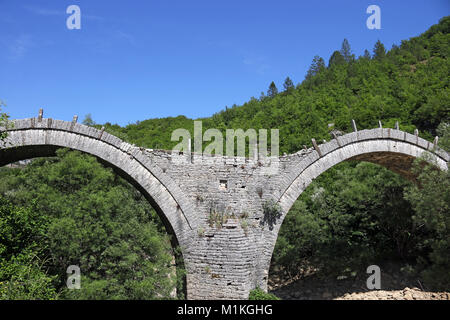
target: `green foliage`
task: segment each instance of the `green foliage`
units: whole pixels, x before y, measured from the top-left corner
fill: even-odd
[[[33,249],[42,250],[46,248],[42,244],[46,241],[46,237],[45,233],[48,225],[48,219],[44,216],[40,215],[37,211],[30,207],[20,207],[15,205],[5,198],[0,198],[0,254],[2,261],[8,261],[14,258],[15,255],[27,251],[32,251]]]
[[[8,126],[7,125],[8,116],[7,114],[2,112],[2,106],[6,106],[4,102],[1,99],[0,102],[0,128]],[[0,130],[0,141],[4,140],[6,137],[6,131],[4,131]]]
[[[288,76],[285,80],[284,84],[283,85],[284,89],[286,92],[290,92],[294,87],[294,85],[292,81]]]
[[[334,54],[327,68],[322,58],[316,56],[305,80],[298,86],[277,95],[278,90],[269,90],[268,96],[263,95],[260,99],[252,98],[241,106],[234,105],[219,112],[208,118],[202,118],[204,131],[210,128],[217,128],[225,135],[225,129],[264,129],[276,128],[280,129],[280,152],[292,153],[302,149],[304,144],[310,146],[312,137],[319,141],[323,139],[329,140],[328,123],[335,123],[335,129],[345,132],[351,130],[351,120],[355,119],[359,129],[378,128],[378,120],[382,121],[384,127],[393,126],[397,120],[403,129],[411,133],[418,128],[422,137],[429,139],[436,135],[436,129],[441,121],[450,122],[450,96],[449,81],[450,65],[447,58],[449,51],[450,36],[448,29],[450,17],[445,17],[435,26],[420,36],[403,41],[400,46],[394,47],[381,59],[371,58],[367,51],[363,57],[353,58],[350,48],[341,48],[350,62],[338,50]],[[180,116],[175,118],[153,119],[142,121],[122,128],[116,125],[105,124],[106,131],[122,136],[128,141],[144,147],[171,150],[178,142],[170,141],[171,132],[178,128],[186,128],[193,135],[193,120]],[[376,54],[381,56],[384,46],[378,42]]]
[[[327,171],[314,181],[299,198],[286,217],[281,228],[272,261],[272,267],[281,268],[284,273],[293,276],[311,268],[330,274],[340,275],[345,269],[362,270],[373,262],[386,258],[414,259],[418,253],[416,245],[421,231],[411,220],[412,213],[409,203],[402,198],[403,188],[410,183],[388,170],[369,163],[343,163]]]
[[[82,124],[89,126],[94,126],[96,124],[92,118],[92,116],[89,112],[89,114],[87,114],[82,122]]]
[[[278,93],[278,90],[274,82],[272,81],[267,92],[267,96],[271,98],[275,97]]]
[[[313,59],[312,63],[307,72],[305,79],[308,80],[310,79],[325,69],[325,64],[324,59],[316,55]]]
[[[437,131],[438,135],[441,137],[439,141],[439,147],[447,151],[448,152],[450,152],[450,123],[447,123],[443,122],[438,126]]]
[[[58,295],[55,286],[55,281],[57,276],[50,276],[43,265],[34,254],[28,251],[24,251],[14,256],[9,260],[1,259],[0,264],[0,300],[50,300],[57,299]]]
[[[381,60],[385,58],[386,56],[386,50],[384,46],[381,42],[382,41],[378,40],[375,45],[373,51],[373,58],[379,60]]]
[[[193,121],[183,116],[179,116],[177,117],[172,117],[157,119],[151,119],[138,122],[134,124],[131,124],[123,128],[118,125],[113,125],[109,123],[104,124],[106,131],[122,139],[143,147],[149,148],[171,150],[175,145],[179,143],[178,141],[171,141],[171,134],[175,129],[182,128],[188,129],[193,138],[193,131],[194,125]]]
[[[331,57],[330,56],[328,67],[330,68],[334,66],[342,65],[346,63],[346,61],[344,57],[340,51],[334,51]]]
[[[342,45],[340,52],[345,61],[348,63],[354,60],[354,56],[352,53],[350,45],[347,39],[344,39]]]
[[[110,169],[104,168],[94,157],[62,149],[57,152],[57,157],[37,159],[23,169],[3,169],[0,173],[0,199],[4,200],[3,209],[13,205],[15,214],[3,214],[0,222],[2,241],[0,249],[7,263],[14,265],[14,257],[30,250],[43,264],[40,269],[56,276],[53,289],[59,294],[60,298],[77,299],[151,299],[170,298],[179,280],[174,267],[174,254],[170,240],[156,214],[142,195]],[[78,265],[81,270],[81,290],[69,290],[65,288],[66,270],[69,265]],[[17,274],[27,274],[21,269],[17,269]],[[25,209],[31,202],[34,207],[29,210]],[[7,279],[9,274],[5,274],[3,279]]]
[[[411,186],[405,190],[405,198],[410,201],[415,212],[414,219],[415,223],[431,231],[428,236],[423,238],[420,245],[429,249],[425,258],[420,260],[421,264],[422,274],[427,284],[435,288],[446,290],[450,288],[450,189],[450,172],[438,170],[425,155],[425,159],[416,159],[413,169],[417,176],[418,183]],[[450,142],[450,127],[447,125],[440,126],[443,134],[441,140],[443,146],[448,146]]]
[[[9,201],[0,197],[0,299],[14,300],[15,299],[55,299],[57,295],[54,287],[56,276],[52,276],[48,274],[43,259],[45,259],[46,251],[45,241],[46,241],[45,231],[48,223],[48,220],[29,207],[19,207],[13,204]]]
[[[251,290],[249,294],[249,300],[280,300],[278,297],[270,293],[267,293],[263,290],[259,288],[258,288]]]

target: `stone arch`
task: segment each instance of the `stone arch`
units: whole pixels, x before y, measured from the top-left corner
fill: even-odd
[[[273,252],[281,225],[293,204],[312,181],[324,172],[341,162],[351,160],[366,161],[378,164],[402,175],[408,179],[414,179],[410,171],[413,160],[419,157],[425,152],[429,152],[438,167],[443,170],[448,170],[449,153],[440,149],[434,144],[419,137],[399,130],[387,128],[357,131],[336,138],[331,141],[315,147],[315,151],[299,161],[290,165],[288,170],[281,175],[278,189],[274,196],[282,211],[281,216],[272,230],[264,230],[265,243],[258,268],[258,286],[267,288],[268,273]]]
[[[167,231],[174,236],[175,243],[180,246],[184,265],[188,270],[190,262],[188,255],[188,249],[192,236],[197,224],[191,202],[176,183],[157,165],[145,153],[145,149],[137,147],[123,141],[112,135],[100,130],[80,124],[75,121],[71,122],[38,117],[11,121],[8,124],[8,133],[6,139],[0,142],[0,166],[20,160],[44,156],[52,156],[58,148],[68,148],[90,154],[114,168],[143,194],[155,209],[165,224]]]

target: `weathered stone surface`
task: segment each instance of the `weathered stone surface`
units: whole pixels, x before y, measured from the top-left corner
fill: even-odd
[[[320,154],[313,148],[306,148],[295,153],[279,157],[251,159],[217,156],[212,157],[195,154],[174,154],[168,151],[139,148],[123,141],[106,132],[71,121],[30,118],[14,121],[14,126],[8,129],[8,137],[0,146],[0,165],[34,157],[53,155],[57,148],[64,147],[92,154],[113,167],[141,191],[155,208],[166,225],[168,231],[174,235],[181,248],[187,274],[187,294],[189,299],[246,299],[251,288],[260,287],[266,289],[270,261],[280,227],[291,206],[312,181],[329,168],[343,161],[351,160],[368,161],[382,165],[412,180],[410,169],[413,159],[430,150],[438,166],[446,171],[449,153],[439,149],[433,150],[433,143],[395,129],[381,128],[352,132],[317,146]],[[275,201],[281,206],[281,215],[272,226],[265,222],[263,206],[267,201]]]

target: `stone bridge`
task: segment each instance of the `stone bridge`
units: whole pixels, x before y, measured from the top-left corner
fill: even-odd
[[[313,140],[313,148],[302,150],[294,154],[277,157],[278,169],[277,174],[268,174],[268,167],[272,165],[274,158],[254,159],[219,156],[204,156],[192,154],[173,154],[167,151],[140,148],[125,142],[106,132],[77,123],[75,116],[72,122],[43,118],[41,111],[38,117],[12,121],[13,126],[7,128],[8,134],[6,140],[0,143],[0,166],[20,160],[53,155],[57,148],[69,148],[96,156],[100,161],[112,167],[142,192],[158,213],[181,249],[186,271],[187,299],[247,299],[250,290],[257,287],[267,289],[268,273],[272,254],[281,224],[295,201],[314,179],[331,167],[343,161],[352,160],[367,161],[379,164],[411,179],[410,167],[414,159],[429,151],[437,166],[446,171],[450,157],[448,153],[436,147],[437,139],[432,143],[420,138],[417,131],[413,134],[390,128],[381,128],[357,131],[354,121],[352,133],[334,137],[331,141],[319,145]]]

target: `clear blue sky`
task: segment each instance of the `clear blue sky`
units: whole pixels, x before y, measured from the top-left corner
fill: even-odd
[[[449,15],[450,0],[412,1],[365,1],[237,0],[218,1],[214,0],[135,0],[131,1],[119,0],[46,0],[0,0],[0,71],[0,99],[8,103],[6,110],[13,119],[36,116],[39,108],[43,106],[46,117],[68,120],[76,113],[82,118],[89,112],[97,123],[111,122],[123,125],[150,118],[183,115],[193,118],[209,116],[225,107],[246,102],[251,96],[258,97],[274,80],[280,90],[287,75],[297,84],[302,81],[314,55],[320,55],[327,61],[334,50],[340,49],[343,38],[348,39],[354,53],[358,56],[366,49],[372,50],[374,44],[379,38],[388,48],[404,39],[419,35],[445,15]],[[81,7],[81,30],[68,30],[66,26],[66,9],[71,3]],[[381,30],[368,30],[366,9],[371,3],[381,7]]]

